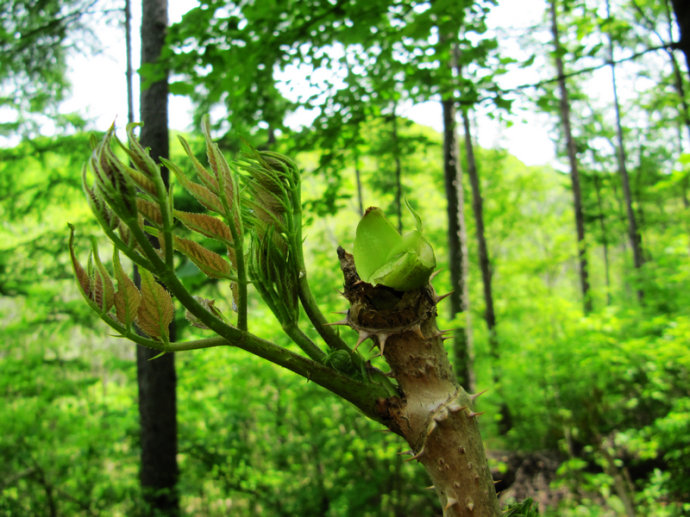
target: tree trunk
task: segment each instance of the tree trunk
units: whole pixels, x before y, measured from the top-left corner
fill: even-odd
[[[128,123],[134,122],[134,110],[133,77],[132,50],[131,0],[125,0],[125,13],[126,53],[126,79],[127,91]]]
[[[489,334],[490,352],[493,358],[498,360],[500,355],[495,337],[496,319],[493,300],[492,281],[492,276],[488,248],[485,235],[485,229],[483,215],[483,204],[477,166],[474,153],[470,123],[467,110],[462,110],[462,116],[464,131],[464,137],[467,159],[467,170],[472,191],[472,206],[476,227],[479,264],[482,276],[485,305],[485,318]]]
[[[605,216],[601,191],[600,178],[596,172],[594,174],[594,185],[599,213],[598,217],[602,234],[602,248],[605,273],[606,297],[606,305],[611,306],[611,290],[610,271],[609,248],[607,229],[605,221]],[[596,156],[593,156],[594,161],[596,164]]]
[[[672,0],[672,2],[678,25],[680,34],[680,40],[677,44],[676,48],[680,49],[685,55],[689,76],[690,74],[690,4],[688,4],[687,0]]]
[[[143,511],[147,515],[179,516],[179,497],[177,491],[178,470],[177,459],[176,380],[174,354],[167,354],[154,360],[155,351],[139,346],[137,352],[140,421],[141,425],[141,464],[140,477],[144,498],[148,507]],[[142,125],[140,141],[143,146],[150,148],[152,158],[169,157],[168,114],[168,86],[166,78],[141,91],[140,110]],[[167,0],[142,0],[141,42],[142,46],[141,63],[155,62],[159,57],[164,43],[167,24]],[[167,182],[167,170],[163,178]],[[171,332],[171,342],[175,338]]]
[[[674,79],[674,86],[678,95],[682,112],[682,119],[688,133],[689,143],[690,141],[690,108],[687,103],[683,78],[681,68],[673,51],[667,50],[668,55],[673,69]],[[665,5],[669,36],[673,35],[672,24],[673,23],[668,0],[666,0]],[[690,26],[686,32],[686,39],[690,31]],[[686,25],[690,22],[686,20]]]
[[[400,155],[400,151],[398,127],[397,104],[394,103],[393,107],[393,111],[391,119],[391,135],[393,147],[393,153],[395,172],[395,202],[398,232],[402,234],[402,179],[401,181],[402,169]]]
[[[690,107],[687,103],[685,89],[679,64],[673,53],[669,53],[669,57],[673,68],[674,76],[674,86],[679,98],[681,114],[688,136],[690,143]]]
[[[443,334],[436,326],[436,305],[439,300],[430,285],[420,289],[402,293],[383,286],[373,286],[360,280],[352,256],[340,248],[338,252],[345,279],[344,295],[349,300],[348,323],[362,336],[376,336],[376,342],[391,370],[391,375],[397,380],[400,396],[378,399],[378,411],[390,429],[404,438],[410,446],[411,459],[420,461],[430,476],[444,511],[444,516],[489,517],[500,515],[498,502],[477,422],[478,413],[473,410],[474,396],[470,396],[457,382],[443,345]]]
[[[361,179],[361,174],[359,160],[359,153],[356,142],[354,146],[353,156],[355,177],[356,182],[357,196],[357,204],[360,216],[364,216],[363,191]]]
[[[464,213],[464,194],[456,128],[456,112],[454,99],[450,98],[441,100],[443,115],[443,158],[445,185],[447,204],[449,254],[449,267],[453,291],[450,296],[450,319],[456,318],[458,314],[464,314],[466,319],[463,328],[455,329],[453,346],[454,362],[457,377],[460,384],[471,391],[474,385],[472,366],[473,355],[469,314],[469,297],[467,281],[468,260],[467,241]]]
[[[465,146],[467,158],[467,170],[472,191],[472,207],[475,220],[479,264],[482,277],[485,306],[485,320],[487,325],[489,350],[492,360],[492,380],[498,391],[502,396],[500,387],[501,369],[499,343],[496,328],[496,318],[493,297],[491,266],[485,232],[485,228],[483,216],[483,200],[480,187],[478,169],[474,153],[474,147],[468,110],[463,108],[461,112],[463,122]],[[500,434],[506,434],[512,427],[512,420],[508,405],[502,400],[500,408],[501,419],[498,424]]]
[[[571,175],[578,253],[580,286],[583,299],[583,308],[585,313],[591,312],[592,304],[589,281],[587,257],[587,247],[585,239],[585,231],[580,180],[578,167],[576,146],[571,127],[569,97],[564,73],[563,52],[560,41],[557,19],[557,0],[550,0],[551,27],[554,47],[555,62],[558,76],[558,85],[560,93],[560,115],[566,142],[566,146]]]
[[[626,163],[626,157],[617,86],[615,65],[613,61],[614,56],[613,41],[609,33],[607,34],[608,54],[610,66],[611,74],[615,113],[617,142],[616,149],[617,163],[626,205],[626,211],[628,226],[628,235],[630,242],[633,255],[633,261],[635,269],[639,272],[644,262],[642,251],[641,238],[633,208],[630,189],[629,176]],[[637,292],[638,299],[641,303],[644,297],[642,289],[638,287]],[[606,0],[607,17],[611,18],[610,7],[610,1]]]
[[[669,57],[673,71],[674,87],[679,97],[681,116],[690,137],[690,110],[686,100],[685,89],[682,75],[682,71],[672,47],[668,44],[674,40],[674,31],[673,26],[674,22],[670,0],[664,0],[664,10],[666,18],[668,34],[666,39],[655,29],[655,21],[649,16],[645,12],[637,2],[633,1],[632,5],[640,16],[646,23],[648,29],[656,35],[662,45],[667,45],[664,49]],[[681,152],[683,147],[681,142]]]

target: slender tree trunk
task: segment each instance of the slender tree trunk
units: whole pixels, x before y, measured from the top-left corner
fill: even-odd
[[[684,84],[680,67],[674,53],[669,53],[669,57],[673,68],[674,76],[674,86],[679,98],[681,114],[688,136],[688,137],[690,143],[690,107],[687,102]]]
[[[391,135],[393,146],[393,153],[395,172],[395,202],[398,232],[402,233],[402,179],[401,181],[402,169],[400,155],[400,151],[398,127],[397,104],[394,104],[391,121],[392,127]]]
[[[479,264],[482,276],[485,305],[485,319],[489,333],[490,353],[494,359],[498,360],[500,355],[496,338],[496,319],[493,298],[491,266],[485,232],[485,228],[483,216],[483,203],[477,165],[474,152],[470,122],[467,110],[461,110],[464,132],[464,140],[467,158],[467,171],[472,191],[472,207],[475,220],[477,239]]]
[[[454,99],[450,98],[441,100],[443,115],[443,156],[445,187],[447,202],[449,256],[449,267],[453,291],[450,296],[450,318],[455,318],[460,314],[465,314],[465,328],[456,329],[454,333],[453,350],[455,370],[459,383],[469,391],[473,391],[474,383],[472,367],[473,355],[469,314],[469,295],[467,281],[468,262],[467,241],[464,213],[464,195],[456,126],[456,112]]]
[[[148,507],[144,510],[146,515],[179,516],[179,498],[177,490],[178,470],[177,459],[176,382],[174,354],[167,354],[154,360],[155,351],[139,346],[137,352],[140,421],[141,425],[141,465],[140,476],[144,497]],[[156,159],[169,156],[168,115],[168,86],[166,78],[141,91],[140,107],[142,126],[140,139],[142,146],[150,148],[151,156]],[[159,57],[164,43],[167,24],[167,0],[142,0],[141,48],[141,63],[154,63]],[[167,170],[163,178],[167,183]]]
[[[684,83],[680,66],[673,51],[668,50],[667,52],[673,69],[674,79],[674,86],[678,95],[682,112],[682,118],[688,134],[688,141],[690,144],[690,107],[687,102]],[[666,15],[668,23],[668,28],[669,36],[673,35],[672,24],[673,23],[668,0],[666,0],[664,5],[666,9]],[[690,38],[688,35],[689,27],[686,33],[686,38]]]
[[[684,82],[682,76],[682,71],[673,49],[667,46],[665,49],[670,60],[673,72],[674,82],[674,87],[679,97],[681,116],[690,138],[690,110],[686,99]],[[649,17],[639,4],[635,1],[632,2],[632,6],[646,23],[648,29],[656,35],[662,45],[668,45],[674,38],[672,7],[669,0],[664,0],[664,9],[668,26],[667,38],[665,39],[656,29],[654,20]],[[683,147],[681,142],[681,148]]]
[[[609,33],[607,37],[608,54],[610,66],[615,114],[617,142],[616,149],[617,163],[626,205],[626,211],[628,226],[628,235],[630,242],[633,255],[633,262],[635,269],[639,272],[644,262],[642,250],[641,237],[633,208],[630,187],[629,176],[626,161],[626,156],[617,86],[615,65],[613,61],[614,55],[613,41]],[[637,292],[638,299],[641,303],[644,297],[642,289],[638,287]],[[606,0],[606,5],[607,17],[611,18],[610,5],[610,1]]]
[[[134,104],[133,81],[132,43],[131,10],[131,0],[125,0],[125,14],[126,52],[126,77],[127,91],[128,123],[134,123]]]
[[[355,124],[355,134],[350,143],[353,156],[354,168],[357,192],[357,198],[359,214],[360,216],[364,215],[363,191],[361,179],[359,146],[360,138],[360,124],[358,120]],[[353,74],[349,59],[346,58],[344,62],[348,75]]]
[[[672,0],[674,10],[680,33],[680,40],[677,45],[677,48],[681,50],[685,55],[688,72],[690,75],[690,4],[685,0]]]
[[[560,93],[560,115],[566,141],[566,146],[571,175],[578,253],[580,286],[583,299],[583,308],[585,313],[591,312],[592,308],[587,259],[587,247],[585,237],[585,230],[580,181],[578,167],[576,146],[571,127],[570,112],[570,105],[564,72],[564,67],[562,55],[563,51],[560,41],[557,19],[557,0],[551,0],[550,4],[551,22],[555,61],[558,77],[558,85]]]
[[[354,145],[353,158],[357,192],[357,198],[359,214],[360,216],[364,215],[363,191],[361,179],[361,174],[359,162],[359,151],[356,142]]]
[[[602,245],[605,274],[606,296],[606,302],[607,306],[611,306],[611,291],[610,272],[609,249],[606,224],[605,224],[603,204],[601,193],[600,177],[595,172],[594,177],[594,182],[595,190],[599,212],[600,229],[602,233]]]
[[[483,285],[483,292],[485,304],[485,310],[484,314],[488,332],[489,351],[492,359],[492,380],[501,396],[503,392],[500,388],[501,368],[499,342],[496,327],[496,318],[493,297],[491,263],[485,233],[485,228],[483,216],[483,200],[480,186],[478,169],[475,157],[471,125],[467,109],[461,109],[464,132],[464,138],[467,160],[467,170],[472,191],[472,207],[475,221],[475,225],[478,248],[478,256]],[[508,406],[501,397],[499,432],[505,435],[512,427],[512,417]]]

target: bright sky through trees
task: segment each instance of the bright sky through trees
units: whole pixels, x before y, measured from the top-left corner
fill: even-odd
[[[105,129],[115,120],[117,128],[123,128],[126,122],[125,51],[123,29],[113,25],[100,28],[96,31],[102,40],[105,49],[97,56],[72,56],[70,78],[73,85],[73,96],[62,105],[65,112],[76,111],[94,120],[97,128]],[[488,119],[486,110],[479,108],[474,118],[479,126],[475,133],[483,147],[498,147],[505,148],[527,164],[544,164],[554,160],[554,145],[549,136],[551,125],[546,115],[527,113],[522,117],[513,117],[514,126],[506,128],[501,121]],[[489,20],[490,26],[513,36],[529,32],[528,28],[540,23],[544,9],[543,0],[513,1],[499,2]],[[423,104],[403,106],[399,114],[440,131],[442,123],[440,102],[428,102]],[[178,96],[170,96],[170,128],[186,131],[191,130],[191,103],[185,98]],[[170,3],[170,23],[178,22],[182,15],[198,3],[193,0],[178,0]],[[499,81],[510,86],[538,81],[530,71],[516,71]],[[139,4],[133,6],[133,53],[136,68],[138,56],[138,33],[140,21]],[[299,110],[289,121],[295,125],[308,124],[315,116]],[[138,84],[135,84],[135,107],[138,102]],[[299,85],[299,78],[289,77]],[[289,73],[300,73],[296,68]],[[282,74],[287,78],[291,74]]]

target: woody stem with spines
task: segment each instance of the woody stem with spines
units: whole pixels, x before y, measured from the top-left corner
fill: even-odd
[[[341,249],[339,254],[345,279],[345,296],[350,303],[347,320],[349,325],[365,336],[376,336],[376,342],[390,367],[392,377],[397,381],[400,394],[382,401],[381,406],[388,420],[388,427],[403,437],[411,447],[412,459],[422,463],[430,476],[444,510],[444,516],[462,517],[499,516],[499,506],[477,422],[478,413],[473,408],[475,396],[470,396],[458,384],[443,346],[443,336],[436,325],[436,304],[443,298],[436,296],[430,284],[413,291],[401,292],[382,286],[376,286],[360,281],[351,255]]]

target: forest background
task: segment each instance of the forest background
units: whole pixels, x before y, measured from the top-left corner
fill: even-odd
[[[210,113],[214,132],[228,156],[237,155],[245,141],[293,155],[302,168],[307,260],[316,296],[326,314],[345,309],[335,247],[351,248],[358,217],[368,205],[380,206],[401,229],[415,226],[403,198],[420,214],[439,261],[436,291],[456,291],[441,311],[442,327],[457,330],[447,345],[465,385],[488,391],[479,401],[482,432],[504,502],[534,497],[544,515],[685,515],[689,513],[690,401],[689,224],[690,116],[687,103],[688,69],[679,26],[683,6],[660,0],[546,2],[535,26],[519,33],[486,26],[494,2],[437,2],[201,2],[170,27],[161,60],[140,70],[149,85],[170,70],[170,93],[190,99],[196,129],[203,114]],[[81,188],[81,169],[91,152],[90,137],[107,129],[60,105],[68,93],[69,55],[98,51],[100,23],[121,27],[126,9],[112,2],[14,1],[2,4],[2,132],[5,144],[0,151],[0,316],[4,337],[0,355],[0,511],[5,515],[134,515],[143,513],[135,345],[113,338],[79,297],[66,250],[67,222],[100,239]],[[418,465],[395,454],[404,446],[342,401],[286,371],[231,348],[190,351],[176,356],[179,513],[190,515],[435,515],[440,511]],[[475,142],[487,116],[509,126],[524,117],[548,122],[559,159],[550,164],[527,166],[502,148],[479,148]],[[460,199],[450,200],[443,148],[456,131],[450,121],[461,127]],[[401,116],[400,111],[429,100],[445,107],[441,134]],[[229,299],[229,287],[206,279],[191,261],[179,261],[179,274],[210,298]],[[287,342],[269,310],[256,302],[249,307],[256,333],[274,342]],[[467,225],[459,243],[468,261],[449,259],[449,204]],[[302,127],[285,124],[291,113],[312,109],[313,123]],[[176,323],[179,335],[194,336],[199,332],[180,315]],[[187,135],[201,158],[204,144],[197,130]],[[301,71],[293,95],[286,70]],[[170,141],[173,161],[184,154],[174,138]],[[381,360],[363,344],[361,352],[375,364]],[[96,75],[90,88],[102,88]]]

